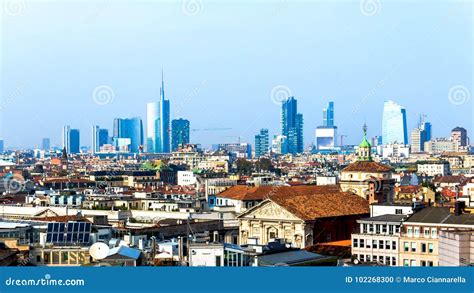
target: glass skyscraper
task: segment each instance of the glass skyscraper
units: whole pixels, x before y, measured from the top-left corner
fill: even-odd
[[[63,129],[63,148],[66,148],[67,153],[76,154],[80,153],[80,131],[77,129],[73,129],[72,130],[70,126],[64,126]]]
[[[48,138],[43,138],[42,141],[42,150],[50,150],[51,145],[50,143],[50,139]]]
[[[297,113],[297,100],[293,97],[291,97],[287,100],[282,102],[282,135],[287,138],[286,142],[288,145],[287,149],[289,153],[295,154],[298,153],[302,153],[304,148],[303,133],[303,118],[302,114]]]
[[[120,139],[130,139],[130,145],[128,151],[134,153],[138,153],[143,145],[143,124],[141,118],[135,117],[136,118],[124,119],[118,118],[114,120],[114,138],[116,141]]]
[[[326,127],[330,127],[334,126],[334,102],[329,102],[327,108],[323,109],[323,126]]]
[[[92,129],[92,153],[96,153],[100,151],[100,147],[104,146],[104,145],[109,143],[109,133],[107,129],[102,129],[98,126],[93,126]]]
[[[176,151],[178,148],[183,146],[184,145],[189,144],[190,140],[190,124],[189,120],[183,119],[179,118],[181,119],[178,119],[172,120],[172,151]]]
[[[259,135],[258,133],[255,137],[255,157],[258,158],[267,154],[268,154],[269,150],[269,133],[268,129],[261,129]]]
[[[408,144],[408,137],[406,115],[406,109],[392,101],[385,101],[384,106],[382,128],[382,136],[384,145],[395,143],[404,144]]]
[[[147,103],[147,152],[152,153],[169,153],[171,145],[170,135],[171,131],[170,126],[170,101],[165,99],[164,83],[163,74],[162,75],[162,84],[160,90],[160,102]]]

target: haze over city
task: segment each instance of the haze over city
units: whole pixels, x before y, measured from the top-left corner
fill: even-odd
[[[335,122],[341,134],[347,134],[347,144],[360,143],[362,125],[367,122],[370,136],[381,135],[383,100],[393,100],[407,109],[408,130],[415,127],[422,112],[433,125],[433,137],[448,136],[452,128],[461,124],[472,129],[472,43],[472,11],[467,2],[444,2],[432,7],[425,1],[419,1],[409,6],[384,1],[372,12],[361,9],[359,1],[347,3],[335,2],[294,3],[274,2],[270,4],[245,2],[226,4],[205,1],[193,11],[179,3],[155,3],[141,1],[131,6],[128,1],[100,2],[53,1],[43,2],[28,1],[19,13],[2,13],[2,59],[1,88],[2,128],[0,134],[7,147],[32,147],[40,145],[42,137],[50,137],[52,145],[61,145],[61,127],[66,124],[81,130],[81,145],[91,146],[90,126],[95,125],[110,129],[114,118],[146,117],[146,103],[158,101],[163,68],[166,94],[171,103],[171,119],[183,117],[191,121],[191,128],[207,128],[224,127],[232,130],[193,132],[190,141],[206,146],[215,143],[242,141],[252,143],[260,128],[268,128],[271,136],[280,132],[280,105],[270,96],[275,87],[286,87],[298,101],[298,109],[304,116],[304,142],[306,146],[314,142],[314,131],[322,122],[322,110],[330,100],[335,102]],[[94,90],[101,86],[109,87],[114,95],[104,105],[94,100]],[[450,89],[468,89],[461,104],[449,98]]]

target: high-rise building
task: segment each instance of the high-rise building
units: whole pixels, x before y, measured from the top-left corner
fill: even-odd
[[[411,152],[413,153],[417,153],[424,152],[425,150],[425,143],[431,139],[431,123],[425,121],[426,117],[425,115],[421,115],[419,123],[417,128],[413,129],[410,135],[411,141]]]
[[[455,150],[458,151],[462,148],[467,146],[468,144],[468,140],[467,131],[465,128],[459,127],[455,127],[451,132],[451,138],[455,145]]]
[[[74,154],[80,153],[80,131],[77,129],[73,129],[72,130],[70,126],[64,126],[63,129],[63,148],[65,148],[67,153]]]
[[[272,141],[272,152],[276,154],[287,154],[288,152],[288,148],[287,137],[282,135],[275,135]]]
[[[170,122],[170,101],[165,99],[164,83],[163,72],[162,74],[162,84],[160,90],[160,102],[147,103],[147,152],[154,153],[169,153],[171,146],[170,133],[171,135]]]
[[[180,118],[181,119],[176,119],[172,120],[172,128],[171,126],[172,132],[172,151],[176,151],[178,148],[190,143],[190,124],[189,120],[184,119]]]
[[[303,152],[304,147],[303,134],[303,115],[298,113],[297,112],[297,101],[294,97],[290,97],[290,98],[282,102],[282,136],[286,137],[285,143],[288,145],[283,149],[290,153],[294,154]]]
[[[48,138],[43,138],[42,141],[42,150],[50,150],[51,146],[50,143],[50,139]]]
[[[96,153],[100,152],[100,148],[105,145],[109,143],[109,131],[106,129],[102,129],[98,126],[93,126],[92,129],[92,153]]]
[[[3,153],[4,151],[4,140],[0,140],[0,153]]]
[[[269,153],[269,133],[268,129],[261,129],[259,134],[255,135],[255,158],[259,158]]]
[[[114,120],[114,131],[113,129],[114,137],[114,142],[117,148],[120,141],[120,151],[123,151],[123,143],[128,140],[129,146],[128,151],[132,153],[137,153],[141,151],[143,146],[143,124],[141,118],[135,117],[136,118],[124,119],[118,118]]]
[[[331,127],[334,126],[334,102],[330,101],[332,102],[329,102],[327,108],[326,107],[323,111],[323,126],[327,127]]]
[[[385,101],[384,106],[382,129],[383,145],[396,143],[401,144],[408,144],[407,122],[406,119],[406,109],[392,101]]]
[[[317,127],[315,135],[316,137],[316,146],[317,150],[329,150],[334,149],[337,145],[337,128],[334,124],[334,102],[329,102],[327,108],[323,109],[323,125],[318,127]]]

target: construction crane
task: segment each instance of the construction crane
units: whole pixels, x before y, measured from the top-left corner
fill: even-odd
[[[344,145],[344,138],[349,136],[347,135],[342,134],[340,135],[341,147],[345,146]]]
[[[238,140],[239,145],[241,142],[242,136],[227,136],[225,137],[237,138]]]
[[[191,129],[189,130],[193,132],[200,131],[221,131],[230,130],[233,128],[204,128],[200,129]]]

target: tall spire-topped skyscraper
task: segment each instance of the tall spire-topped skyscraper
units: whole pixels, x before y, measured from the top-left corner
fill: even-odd
[[[164,80],[164,74],[162,69],[162,77],[160,91],[160,100],[157,102],[152,102],[147,104],[147,152],[154,153],[170,153],[170,101],[165,99]]]

